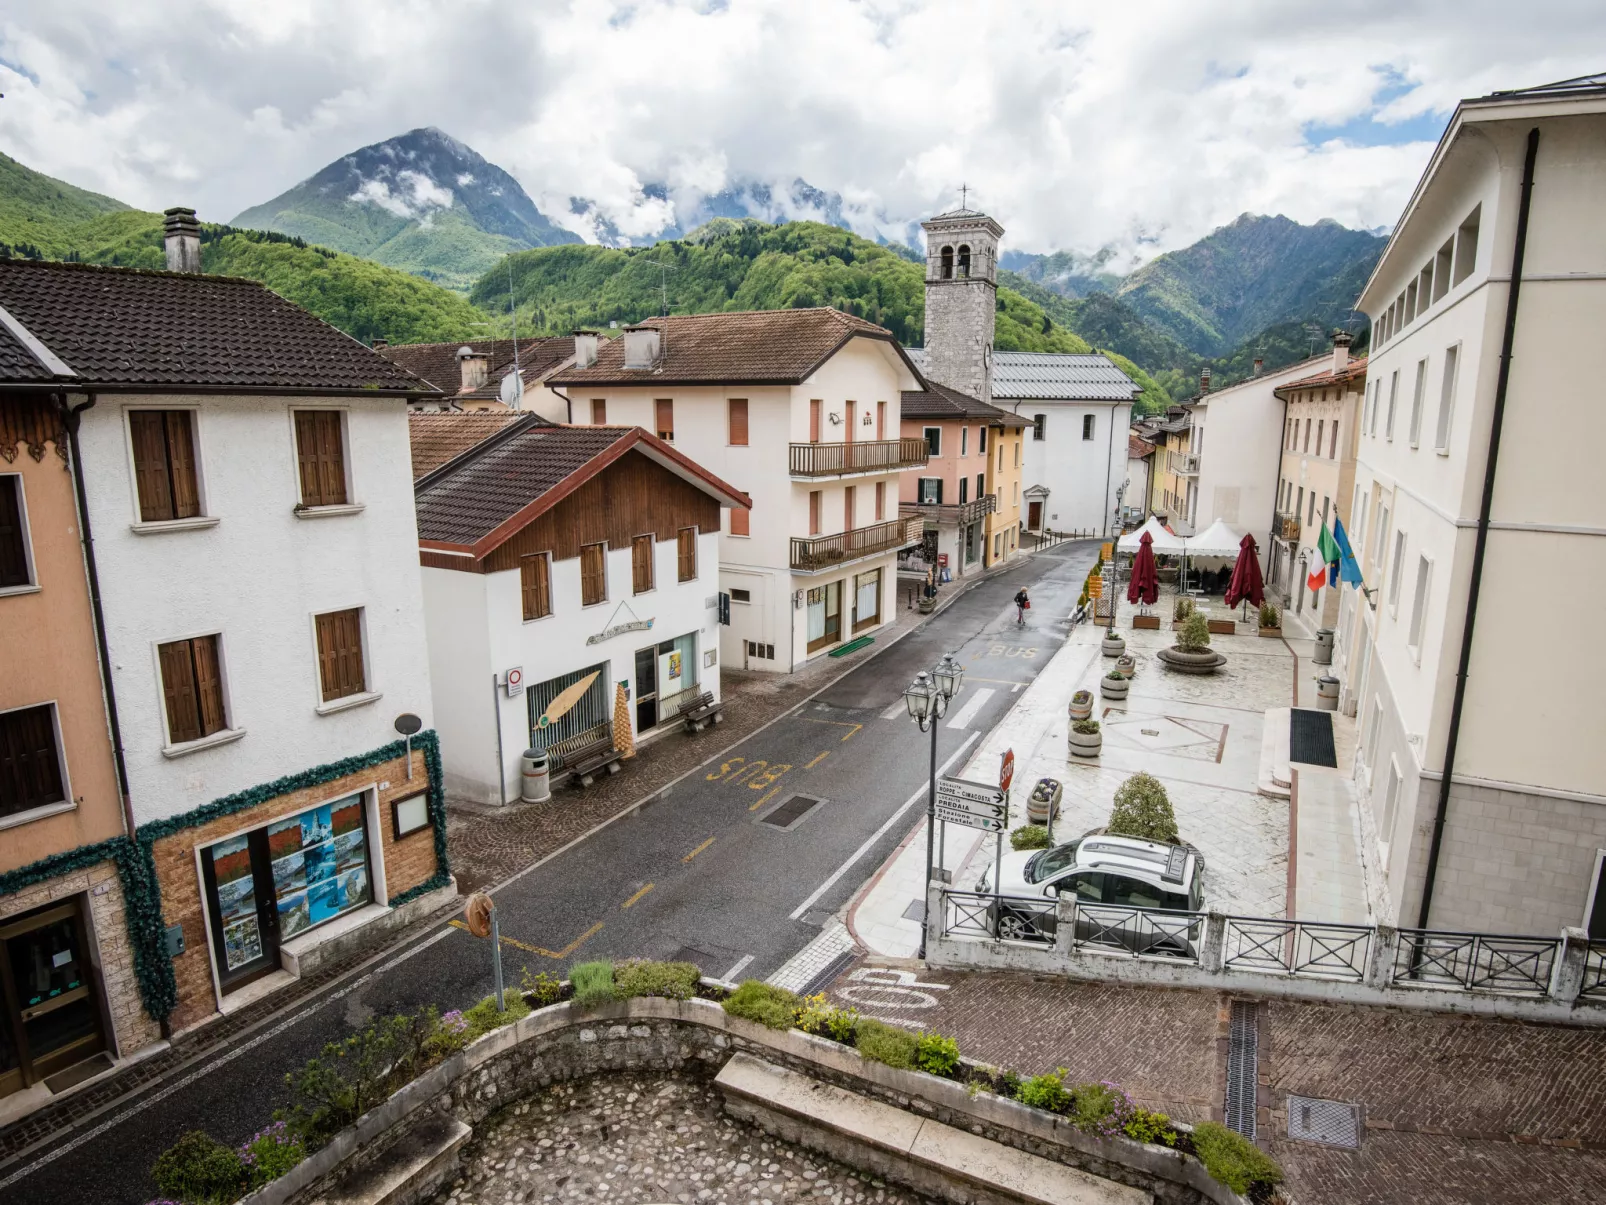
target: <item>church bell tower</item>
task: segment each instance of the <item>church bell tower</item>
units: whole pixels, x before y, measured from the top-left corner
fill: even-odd
[[[927,244],[924,331],[927,375],[937,382],[990,404],[991,400],[991,365],[995,327],[997,254],[1003,228],[988,215],[963,207],[923,221]]]

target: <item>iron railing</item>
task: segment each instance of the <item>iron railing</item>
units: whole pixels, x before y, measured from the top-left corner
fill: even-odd
[[[1053,944],[1057,902],[1041,897],[1018,897],[956,891],[943,891],[943,934],[1043,944]]]
[[[899,507],[901,516],[918,517],[924,520],[949,521],[964,527],[996,511],[997,499],[995,494],[990,493],[970,501],[952,504],[902,502]]]
[[[1561,948],[1560,938],[1509,936],[1445,932],[1400,928],[1398,934],[1393,980],[1399,986],[1480,990],[1543,996],[1549,992],[1553,969]]]
[[[925,440],[916,436],[895,439],[861,442],[791,443],[789,457],[790,474],[795,477],[819,477],[861,472],[895,471],[927,465],[930,451]]]
[[[1606,1000],[1606,941],[1591,943],[1586,953],[1583,981],[1579,995],[1580,999]]]
[[[809,573],[822,571],[842,563],[902,548],[921,541],[923,532],[923,521],[917,518],[901,518],[830,535],[810,538],[792,538],[790,542],[790,564],[793,571]]]
[[[1224,969],[1274,973],[1360,982],[1364,981],[1374,930],[1369,926],[1317,923],[1265,918],[1230,916],[1226,918],[1223,953]]]
[[[1176,911],[1130,906],[1077,903],[1074,944],[1076,948],[1091,947],[1100,951],[1124,954],[1135,957],[1157,957],[1192,963],[1199,962],[1207,916],[1201,912]]]

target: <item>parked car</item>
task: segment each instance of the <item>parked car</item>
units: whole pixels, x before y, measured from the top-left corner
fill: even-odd
[[[1057,924],[1057,904],[1062,893],[1074,893],[1078,904],[1077,942],[1121,948],[1135,954],[1195,957],[1202,934],[1202,919],[1192,915],[1202,911],[1203,856],[1193,847],[1099,834],[1043,850],[1005,854],[1001,862],[1001,902],[988,908],[992,931],[1003,940],[1052,940]],[[991,894],[990,866],[977,884],[977,893]]]

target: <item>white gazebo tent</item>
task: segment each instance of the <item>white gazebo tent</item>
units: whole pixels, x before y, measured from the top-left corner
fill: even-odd
[[[1183,549],[1189,557],[1237,557],[1244,534],[1236,531],[1222,520],[1218,519],[1203,532],[1182,541]]]
[[[1184,550],[1184,541],[1167,530],[1157,517],[1151,515],[1144,525],[1137,530],[1120,537],[1117,542],[1117,552],[1134,555],[1140,550],[1142,534],[1147,533],[1153,538],[1153,551],[1157,554],[1181,554]]]

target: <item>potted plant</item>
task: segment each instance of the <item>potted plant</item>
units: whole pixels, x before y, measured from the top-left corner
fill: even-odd
[[[1160,650],[1156,655],[1167,667],[1184,673],[1199,674],[1214,673],[1227,659],[1210,648],[1210,630],[1205,615],[1194,611],[1182,623],[1176,645]]]
[[[1128,678],[1118,670],[1112,670],[1102,678],[1100,687],[1102,696],[1107,699],[1122,700],[1127,698],[1130,682]]]
[[[1101,725],[1099,721],[1087,719],[1074,722],[1070,728],[1068,736],[1069,752],[1074,756],[1085,758],[1095,758],[1100,754],[1102,743]]]
[[[1072,722],[1089,719],[1091,716],[1094,704],[1094,697],[1092,691],[1083,689],[1075,692],[1069,706],[1069,717]]]
[[[1116,669],[1130,679],[1135,676],[1136,668],[1135,658],[1130,654],[1125,653],[1116,659]]]
[[[1058,780],[1043,778],[1036,783],[1028,799],[1027,808],[1027,824],[1047,826],[1059,815],[1063,791],[1062,785]]]
[[[1105,657],[1119,657],[1125,653],[1125,642],[1124,637],[1112,627],[1104,636],[1101,642],[1101,651]]]
[[[1275,605],[1268,601],[1261,604],[1258,615],[1258,634],[1263,637],[1272,638],[1281,638],[1281,613]]]

